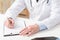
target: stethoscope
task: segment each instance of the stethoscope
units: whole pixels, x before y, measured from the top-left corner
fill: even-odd
[[[32,8],[33,7],[32,4],[32,0],[30,0],[30,4]],[[37,4],[39,1],[40,0],[36,0]],[[48,0],[47,0],[46,4],[47,3],[50,1]],[[45,2],[45,1],[46,0],[42,1]]]
[[[32,0],[30,0],[30,4],[32,8]],[[39,0],[36,0],[37,4]]]

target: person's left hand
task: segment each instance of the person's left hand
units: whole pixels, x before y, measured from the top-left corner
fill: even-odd
[[[38,32],[39,31],[39,27],[36,23],[35,25],[30,25],[22,30],[20,33],[20,35],[26,36],[25,35],[29,36],[33,34]]]

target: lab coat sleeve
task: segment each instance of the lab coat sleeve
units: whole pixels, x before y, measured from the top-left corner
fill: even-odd
[[[42,31],[47,29],[46,25],[42,24],[39,26],[41,32]]]
[[[60,0],[50,0],[52,1],[51,4],[51,13],[50,17],[49,17],[46,19],[40,22],[43,23],[45,25],[47,25],[45,26],[49,29],[60,23]]]
[[[41,26],[43,29],[42,30],[46,28],[45,27],[48,29],[52,28],[56,25],[60,23],[60,0],[51,0],[51,13],[50,17],[46,18],[45,20],[36,22],[39,26],[40,30],[41,30]],[[44,28],[40,25],[42,25],[43,23]]]
[[[18,14],[24,9],[25,9],[26,5],[25,7],[25,3],[24,0],[15,0],[15,1],[7,10],[5,14],[5,17],[9,18],[10,17],[14,19],[15,19]]]

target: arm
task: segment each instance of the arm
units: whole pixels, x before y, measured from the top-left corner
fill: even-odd
[[[60,22],[60,0],[50,0],[52,1],[51,6],[51,13],[50,17],[49,17],[46,19],[42,21],[36,21],[38,22],[32,21],[36,23],[33,25],[34,24],[27,26],[29,27],[24,28],[20,33],[20,35],[24,35],[22,36],[27,35],[29,36],[39,31],[40,30],[44,30],[48,28],[49,29],[57,24],[59,24]],[[42,28],[42,26],[43,26],[43,27]],[[43,28],[45,29],[42,29]]]
[[[15,1],[8,9],[5,14],[5,15],[8,19],[10,17],[14,19],[24,8],[25,10],[25,5],[24,0],[15,0]]]
[[[49,17],[41,22],[43,24],[49,29],[56,25],[60,23],[60,0],[52,0],[51,7],[51,13],[50,17]],[[40,25],[40,23],[37,24]]]
[[[15,1],[10,7],[10,9],[9,7],[5,14],[5,21],[4,25],[8,27],[9,28],[14,28],[14,21],[17,15],[22,11],[23,11],[24,8],[25,10],[25,5],[24,0],[15,0]]]

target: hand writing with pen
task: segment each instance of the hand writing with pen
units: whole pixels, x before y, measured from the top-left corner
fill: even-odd
[[[9,28],[12,29],[14,28],[14,20],[12,18],[8,18],[5,22],[4,25]]]

